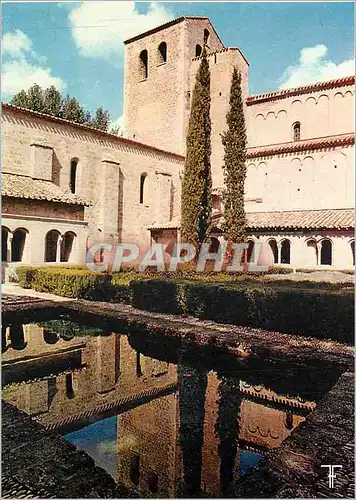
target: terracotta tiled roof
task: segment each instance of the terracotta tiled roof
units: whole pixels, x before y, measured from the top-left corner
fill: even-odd
[[[165,222],[161,223],[157,223],[153,222],[148,228],[149,230],[162,229],[176,229],[180,228],[180,217],[178,216],[176,217],[175,217],[170,221]]]
[[[38,179],[34,179],[26,176],[7,173],[2,173],[2,195],[10,197],[37,200],[44,200],[61,203],[81,205],[87,205],[90,204],[86,202],[78,196],[69,192],[66,192],[50,181]]]
[[[340,147],[354,144],[355,140],[355,134],[342,134],[344,135],[331,136],[286,143],[269,145],[256,148],[249,148],[247,151],[247,158],[249,159],[259,157],[270,156],[287,153],[310,150],[315,150],[333,147]]]
[[[288,89],[282,90],[251,96],[247,98],[246,102],[248,106],[264,102],[282,99],[287,97],[294,96],[327,89],[334,88],[351,85],[355,85],[355,75],[329,81],[319,82],[308,85],[295,88]]]
[[[354,209],[335,209],[313,210],[307,210],[264,212],[246,213],[248,230],[290,230],[307,229],[311,230],[340,229],[351,229],[355,227],[355,216]],[[158,224],[153,224],[148,229],[180,229],[180,220],[176,218],[169,222]],[[214,223],[218,228],[222,220],[222,213],[213,215]]]
[[[323,210],[307,210],[293,211],[271,212],[259,212],[247,214],[247,224],[249,229],[276,229],[285,230],[308,229],[347,229],[354,228],[355,224],[355,215],[353,209],[327,209]]]
[[[1,103],[2,110],[9,110],[38,117],[46,120],[74,127],[75,128],[85,130],[107,139],[117,141],[132,147],[138,147],[149,151],[161,153],[173,158],[180,160],[185,160],[184,156],[164,150],[136,141],[122,137],[120,137],[114,134],[100,130],[84,124],[79,124],[68,120],[43,113],[12,105],[5,103]]]

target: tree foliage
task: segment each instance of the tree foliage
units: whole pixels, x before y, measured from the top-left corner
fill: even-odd
[[[182,241],[192,244],[198,247],[204,242],[209,231],[211,223],[212,202],[211,193],[212,184],[210,159],[211,151],[210,88],[210,71],[205,49],[204,47],[201,63],[196,77],[196,81],[193,93],[187,138],[186,156],[182,189],[181,205],[182,221],[181,225]]]
[[[13,97],[11,100],[11,104],[15,106],[26,108],[28,108],[28,98],[27,94],[25,90],[21,90],[20,92],[13,96]]]
[[[40,86],[36,84],[35,84],[31,87],[30,87],[27,93],[27,107],[32,110],[40,112],[44,112],[44,97],[43,92]]]
[[[61,118],[80,124],[85,124],[104,131],[108,130],[110,119],[110,113],[102,107],[97,108],[94,118],[92,118],[90,112],[83,108],[76,98],[72,97],[67,94],[64,98],[54,85],[43,90],[38,84],[35,84],[26,91],[22,90],[13,96],[10,102],[12,105],[29,109]]]
[[[225,236],[228,243],[239,243],[245,240],[246,217],[244,207],[244,190],[246,174],[246,132],[241,84],[241,76],[235,66],[232,76],[230,96],[230,108],[226,116],[227,126],[227,131],[222,134],[222,142],[225,150],[223,167],[225,187],[223,196],[224,208],[224,221],[223,228],[225,232]]]
[[[99,107],[96,111],[95,116],[92,120],[92,126],[95,128],[106,131],[108,128],[110,120],[110,116],[108,111],[103,109],[103,107]]]
[[[60,116],[61,110],[62,98],[60,92],[53,85],[44,90],[43,107],[44,108],[43,112],[55,116]]]

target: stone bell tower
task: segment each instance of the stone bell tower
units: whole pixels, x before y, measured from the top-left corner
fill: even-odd
[[[191,98],[195,82],[196,73],[199,67],[202,48],[206,45],[211,75],[212,164],[213,168],[213,178],[220,179],[222,152],[220,133],[225,129],[225,118],[228,107],[232,69],[236,65],[242,73],[244,90],[247,94],[248,63],[238,48],[226,48],[207,17],[198,17],[189,16],[179,18],[125,41],[124,129],[126,137],[162,149],[185,156],[185,141],[189,117]]]

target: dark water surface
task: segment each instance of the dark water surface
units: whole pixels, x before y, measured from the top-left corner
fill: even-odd
[[[178,341],[153,335],[143,336],[137,331],[127,335],[115,332],[115,325],[108,323],[103,319],[87,325],[89,319],[62,315],[58,319],[22,324],[2,325],[3,398],[25,411],[48,429],[55,429],[79,449],[85,451],[119,483],[125,485],[128,490],[143,497],[210,496],[233,496],[234,486],[269,450],[280,445],[315,407],[317,402],[332,386],[339,374],[324,365],[312,366],[294,366],[282,360],[242,360],[212,348],[198,348],[182,344]]]

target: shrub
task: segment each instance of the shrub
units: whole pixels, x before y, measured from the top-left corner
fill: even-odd
[[[51,293],[65,297],[101,301],[130,302],[131,292],[129,286],[130,281],[128,276],[107,275],[102,273],[94,273],[84,268],[52,267],[24,267],[17,268],[17,273],[20,285],[24,288],[31,288],[38,291]]]
[[[164,313],[179,314],[189,314],[199,318],[213,320],[220,323],[229,323],[244,326],[256,327],[288,333],[292,333],[323,338],[331,338],[339,341],[353,343],[353,322],[354,306],[352,290],[323,290],[317,289],[258,286],[237,286],[232,283],[217,284],[213,283],[176,282],[168,280],[153,280],[137,280],[132,283],[132,305],[137,308]]]

